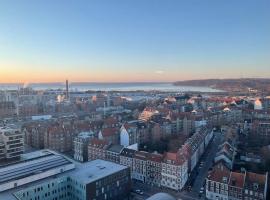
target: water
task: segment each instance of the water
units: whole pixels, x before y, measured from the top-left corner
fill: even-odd
[[[219,92],[221,91],[207,87],[182,86],[176,86],[171,83],[70,83],[69,87],[71,92],[72,91],[85,91],[90,90],[97,91],[101,90],[102,91],[135,91],[139,90],[150,91],[154,90],[158,91],[175,92],[185,92],[189,91],[208,92]],[[54,90],[61,89],[61,90],[65,89],[65,83],[31,83],[26,85],[24,84],[0,84],[0,90],[16,90],[19,88],[28,86],[29,87],[33,88],[35,90],[47,90],[51,89]]]

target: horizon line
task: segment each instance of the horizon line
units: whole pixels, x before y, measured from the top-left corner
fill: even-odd
[[[240,77],[238,78],[207,78],[189,79],[182,80],[168,81],[71,81],[68,79],[63,79],[63,81],[58,81],[46,82],[48,81],[40,82],[32,82],[28,81],[22,82],[0,82],[0,84],[54,84],[65,83],[66,80],[70,81],[69,82],[69,84],[73,83],[77,84],[88,83],[98,84],[107,83],[116,83],[114,84],[121,83],[172,83],[186,81],[206,80],[228,80],[247,79],[255,79],[253,80],[260,79],[270,79],[269,77],[248,77],[242,78],[244,77]]]

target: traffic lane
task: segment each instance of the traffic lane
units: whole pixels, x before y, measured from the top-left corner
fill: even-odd
[[[205,178],[207,177],[209,168],[212,166],[212,162],[215,156],[219,146],[221,142],[220,134],[217,134],[213,139],[206,150],[206,151],[202,157],[201,162],[203,162],[204,163],[202,167],[200,168],[196,168],[198,174],[195,179],[196,179],[193,185],[192,189],[195,193],[199,194],[200,191],[203,186],[204,188]]]

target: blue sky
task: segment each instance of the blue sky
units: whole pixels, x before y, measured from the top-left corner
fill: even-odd
[[[38,82],[61,81],[66,78],[76,81],[173,81],[186,79],[256,77],[270,77],[270,0],[264,0],[109,0],[84,1],[66,0],[23,0],[1,0],[0,8],[0,82]]]

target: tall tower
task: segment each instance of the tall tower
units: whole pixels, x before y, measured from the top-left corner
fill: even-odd
[[[66,82],[66,99],[69,100],[69,84],[67,79]]]

